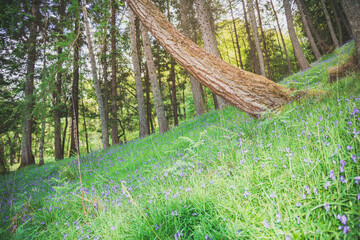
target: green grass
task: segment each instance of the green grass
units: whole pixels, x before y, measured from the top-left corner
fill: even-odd
[[[283,81],[286,85],[301,90],[316,89],[327,90],[326,94],[294,101],[278,112],[262,120],[256,120],[230,106],[220,111],[212,111],[200,117],[182,124],[163,135],[152,135],[123,145],[81,156],[81,171],[85,195],[86,215],[82,211],[81,195],[76,158],[47,164],[41,167],[32,166],[1,177],[0,218],[0,238],[7,239],[93,239],[283,239],[287,236],[293,239],[355,239],[359,238],[360,188],[355,179],[360,173],[359,115],[360,86],[358,73],[351,74],[332,85],[327,84],[327,68],[347,59],[354,50],[354,43],[348,43],[333,54],[324,57],[310,69],[293,75]],[[338,214],[347,216],[346,227],[350,229],[344,233],[344,224],[337,218]],[[334,175],[334,181],[329,177],[331,170]]]

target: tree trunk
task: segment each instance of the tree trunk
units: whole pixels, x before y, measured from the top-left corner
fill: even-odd
[[[296,35],[293,23],[292,13],[291,12],[291,8],[289,0],[283,0],[285,11],[286,18],[288,29],[289,35],[293,46],[294,52],[300,66],[301,70],[304,70],[311,66],[308,63],[302,50],[300,44]]]
[[[287,50],[286,46],[282,32],[277,15],[276,11],[273,4],[272,0],[270,0],[270,1],[273,11],[277,24],[279,31],[283,46],[285,55],[286,57],[289,73],[290,75],[292,72],[291,64],[290,60]]]
[[[75,32],[79,32],[74,46],[74,50],[73,73],[73,79],[72,88],[71,95],[72,93],[71,99],[72,103],[71,101],[72,110],[71,112],[72,118],[70,142],[70,156],[72,156],[76,155],[78,151],[77,150],[76,146],[79,146],[79,134],[78,130],[79,118],[79,96],[78,98],[79,92],[79,60],[80,38],[80,25],[79,27],[80,16],[77,16],[76,20],[75,21]]]
[[[148,122],[146,119],[146,113],[144,97],[142,81],[141,76],[140,53],[138,50],[138,43],[136,39],[136,35],[135,16],[132,11],[133,10],[129,9],[130,34],[131,46],[131,53],[133,66],[134,70],[136,90],[136,95],[138,104],[139,126],[139,134],[140,138],[142,138],[148,135],[149,135],[149,129]]]
[[[246,1],[242,0],[244,16],[246,30],[250,47],[250,52],[254,68],[256,74],[260,74],[260,66],[258,60],[258,59],[256,56],[256,48],[255,43],[252,37],[250,28],[247,16],[247,14],[245,2]]]
[[[359,12],[360,6],[360,1],[358,0],[341,0],[342,5],[352,31],[353,37],[354,38],[357,55],[358,65],[360,65],[360,10]]]
[[[241,69],[245,69],[244,68],[241,55],[241,51],[238,38],[237,31],[237,30],[234,17],[233,12],[232,6],[231,4],[231,0],[229,0],[229,4],[231,13],[232,21],[234,30],[235,38],[237,49],[240,65]]]
[[[336,10],[337,9],[341,19],[341,21],[346,30],[347,33],[350,38],[352,38],[353,37],[351,28],[350,28],[348,20],[346,16],[345,17],[344,9],[342,5],[341,6],[335,2],[336,6]]]
[[[236,107],[244,111],[252,116],[257,117],[271,108],[275,108],[283,105],[289,101],[289,89],[279,85],[264,77],[242,70],[223,61],[200,47],[176,30],[176,28],[168,22],[165,16],[149,1],[135,0],[128,0],[129,5],[145,26],[149,27],[152,34],[172,57],[191,74],[197,77],[200,82],[224,98]]]
[[[87,153],[89,153],[89,148],[88,135],[86,122],[85,107],[83,99],[82,100],[82,107],[83,121],[85,134],[85,138]]]
[[[5,149],[4,148],[4,143],[2,138],[0,138],[0,174],[4,174],[8,173],[8,168],[6,160],[4,154]]]
[[[339,44],[340,46],[343,45],[343,37],[341,25],[338,14],[336,8],[335,0],[331,0],[331,4],[333,13],[335,18],[335,23],[336,21],[339,37]]]
[[[303,10],[303,5],[302,7],[301,1],[297,0],[296,0],[299,10],[303,24],[305,32],[307,36],[312,50],[316,59],[319,60],[321,57],[321,55],[316,45],[313,37],[312,36],[309,26],[307,22],[306,17]]]
[[[61,103],[62,73],[62,65],[63,61],[61,56],[63,48],[59,46],[57,48],[58,59],[57,68],[57,76],[54,85],[53,95],[54,103],[54,112],[53,110],[54,116],[54,142],[55,156],[55,160],[63,159],[64,155],[62,151],[61,138],[61,117],[62,107]],[[59,21],[57,27],[57,31],[59,35],[58,42],[63,41],[63,33],[65,9],[65,0],[60,0],[58,10],[59,17]]]
[[[331,21],[328,11],[324,2],[324,0],[320,0],[324,13],[326,20],[330,33],[331,37],[335,47],[337,48],[339,47],[339,43],[337,38],[333,27]]]
[[[105,112],[103,99],[102,96],[100,84],[98,80],[97,70],[95,58],[91,39],[89,23],[88,17],[85,0],[82,0],[83,9],[86,31],[88,43],[88,47],[90,56],[91,64],[92,74],[94,81],[94,85],[96,92],[100,118],[101,123],[102,139],[103,148],[106,149],[109,147],[109,138],[107,128],[107,124]]]
[[[62,148],[61,150],[64,157],[65,150],[64,152],[65,148],[65,143],[66,135],[68,124],[68,116],[66,116],[65,119],[65,125],[63,133],[62,142]]]
[[[263,46],[265,55],[265,63],[267,67],[268,77],[270,79],[272,79],[272,77],[270,65],[270,61],[268,53],[266,41],[266,37],[262,26],[262,23],[260,11],[259,4],[258,0],[256,0],[256,5],[259,21],[259,25],[261,32],[261,41],[263,42]]]
[[[107,47],[107,32],[105,32],[104,42],[104,43],[101,55],[101,64],[103,68],[102,74],[103,76],[103,99],[105,116],[107,124],[108,126],[109,122],[109,115],[108,102],[109,102],[108,98],[109,94],[108,77],[108,68]],[[109,134],[108,131],[107,134]],[[101,87],[101,82],[100,85]]]
[[[145,67],[145,75],[146,93],[146,105],[147,119],[149,132],[153,133],[154,131],[154,127],[152,119],[152,113],[150,99],[150,82],[149,78],[148,69],[146,65]],[[151,131],[150,129],[151,126]]]
[[[187,15],[190,10],[191,12],[192,7],[188,0],[180,0],[180,11],[181,23],[182,33],[186,36],[193,40],[195,43],[195,34],[191,34],[191,24],[188,15]],[[198,116],[199,116],[206,112],[202,90],[201,84],[191,75],[190,76],[190,82],[193,96],[196,114]]]
[[[112,123],[111,121],[112,129],[111,133],[112,141],[112,145],[120,144],[119,143],[119,133],[117,119],[118,108],[117,99],[117,93],[118,85],[116,77],[117,71],[116,56],[117,58],[116,47],[116,14],[115,10],[116,4],[115,0],[112,0],[111,11],[111,72],[111,101]]]
[[[248,0],[248,9],[252,26],[253,33],[256,49],[260,67],[260,73],[261,75],[266,77],[264,60],[259,38],[258,29],[256,21],[255,14],[253,6],[253,0]]]
[[[305,0],[298,0],[303,8],[303,11],[307,20],[308,25],[311,31],[311,32],[315,38],[323,53],[328,53],[326,52],[330,49],[329,48],[318,32],[315,26],[314,27],[312,16],[307,6],[304,1]]]
[[[195,0],[196,8],[198,16],[198,21],[199,21],[201,33],[203,40],[205,50],[206,50],[211,53],[215,56],[220,58],[220,53],[217,44],[216,36],[215,31],[212,26],[211,17],[210,6],[206,6],[206,0]],[[225,100],[213,93],[214,102],[215,108],[223,108],[225,105]]]
[[[152,89],[155,108],[156,115],[158,120],[159,128],[160,133],[164,133],[168,131],[169,129],[167,120],[165,114],[164,105],[163,107],[162,97],[159,85],[157,81],[156,73],[155,68],[152,51],[151,52],[151,47],[147,29],[146,26],[142,25],[141,28],[142,37],[145,54],[147,67],[148,69],[149,76]]]
[[[20,167],[24,167],[31,164],[35,164],[35,160],[32,151],[32,139],[31,137],[33,129],[33,123],[32,112],[34,104],[33,94],[34,90],[34,74],[36,58],[36,39],[38,34],[37,29],[38,26],[37,17],[39,9],[39,0],[33,0],[31,3],[31,14],[33,19],[30,24],[30,35],[28,41],[28,48],[27,71],[27,76],[25,84],[25,109],[23,125],[23,131],[21,153],[21,163]]]
[[[176,89],[176,84],[175,67],[175,63],[173,59],[173,58],[170,59],[171,63],[170,76],[170,80],[172,84],[171,85],[172,100],[172,104],[174,119],[174,125],[177,126],[178,124],[177,104]]]

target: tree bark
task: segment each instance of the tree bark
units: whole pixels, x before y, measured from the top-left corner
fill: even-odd
[[[343,45],[343,37],[341,25],[339,17],[336,9],[336,5],[335,0],[331,0],[331,4],[333,13],[335,18],[335,21],[337,26],[339,38],[339,44],[340,46]]]
[[[191,12],[192,7],[188,0],[180,0],[180,11],[181,23],[182,33],[186,36],[191,39],[195,42],[195,34],[191,34],[191,24],[188,15],[187,15],[190,10]],[[202,90],[201,84],[190,74],[190,82],[193,96],[196,114],[198,116],[199,116],[206,112]]]
[[[130,34],[131,46],[131,53],[133,66],[134,70],[136,90],[136,95],[138,104],[139,126],[139,134],[140,138],[142,138],[148,135],[149,135],[149,129],[148,122],[146,118],[146,113],[144,97],[142,81],[141,76],[140,53],[138,50],[138,43],[136,39],[136,35],[135,16],[132,11],[133,10],[129,9]]]
[[[195,0],[196,8],[198,16],[198,21],[199,21],[202,38],[203,38],[204,48],[215,56],[220,58],[220,53],[217,44],[216,36],[215,31],[212,26],[211,17],[210,6],[206,6],[206,0]],[[220,109],[224,107],[226,103],[225,100],[213,93],[214,102],[215,108],[220,108]]]
[[[353,36],[355,43],[356,51],[357,55],[358,65],[360,64],[360,10],[359,12],[360,6],[360,1],[358,0],[341,0],[342,5],[352,31]]]
[[[175,67],[175,63],[172,57],[170,61],[171,66],[170,73],[171,88],[172,98],[172,104],[174,120],[174,125],[177,126],[178,124],[177,104],[176,89],[176,84]]]
[[[71,94],[72,94],[71,98],[72,112],[71,111],[72,116],[71,133],[70,140],[71,138],[70,145],[70,156],[73,156],[77,154],[77,150],[76,146],[79,146],[79,134],[78,130],[79,122],[79,96],[78,98],[79,92],[79,60],[80,38],[80,25],[79,27],[80,16],[77,16],[76,20],[75,21],[75,32],[78,32],[78,34],[74,47],[73,73],[73,78],[72,89]]]
[[[306,17],[304,13],[303,8],[301,1],[297,0],[296,0],[299,10],[303,24],[305,32],[307,36],[312,50],[316,59],[319,60],[321,57],[321,55],[316,45],[313,37],[312,36],[309,26],[307,22]]]
[[[310,67],[309,63],[308,63],[302,50],[300,44],[296,35],[293,23],[292,13],[291,12],[291,8],[289,0],[283,0],[285,11],[286,18],[288,29],[289,34],[293,47],[295,55],[302,71]]]
[[[290,60],[287,50],[286,46],[282,32],[277,15],[276,11],[273,4],[272,0],[270,0],[270,1],[272,8],[277,24],[279,31],[283,46],[285,55],[286,57],[289,73],[290,75],[292,72],[291,64]]]
[[[63,61],[61,56],[63,48],[58,45],[57,50],[58,57],[57,76],[54,85],[53,95],[54,103],[54,141],[55,156],[55,160],[63,159],[64,155],[62,150],[61,139],[61,117],[62,107],[61,103],[62,73],[62,65]],[[58,7],[59,21],[57,27],[57,31],[59,35],[58,42],[63,41],[63,33],[65,9],[65,1],[61,0]]]
[[[261,32],[261,39],[263,43],[263,45],[265,56],[265,63],[267,67],[268,77],[270,79],[272,79],[272,77],[270,65],[270,61],[268,53],[266,41],[266,37],[262,26],[262,23],[260,11],[259,4],[258,0],[256,0],[256,5],[259,21],[259,25]]]
[[[101,64],[103,68],[102,74],[103,78],[103,99],[105,116],[107,124],[108,126],[109,124],[109,109],[108,104],[109,100],[108,98],[109,94],[108,77],[108,60],[107,53],[108,49],[107,36],[107,32],[103,33],[105,34],[103,42],[104,44],[102,50],[101,57],[100,55],[101,60]],[[101,82],[100,85],[101,87]]]
[[[255,43],[252,37],[250,28],[247,16],[247,14],[245,2],[246,1],[242,0],[244,16],[246,30],[250,47],[250,52],[254,68],[256,74],[260,74],[260,66],[258,60],[258,59],[256,56],[256,48]]]
[[[145,68],[145,75],[146,93],[146,105],[147,119],[149,132],[153,133],[155,131],[152,119],[152,113],[150,99],[150,83],[148,71],[147,66]],[[151,126],[151,130],[150,128]]]
[[[225,62],[200,47],[176,30],[176,28],[168,22],[165,16],[148,0],[128,0],[129,5],[145,26],[149,27],[152,34],[159,42],[166,51],[182,66],[190,73],[196,77],[200,82],[224,98],[236,107],[253,116],[257,117],[271,108],[275,108],[283,105],[289,101],[289,89],[277,84],[266,78],[240,69]]]
[[[112,145],[119,144],[119,133],[117,119],[118,108],[117,97],[117,93],[118,85],[116,77],[117,71],[117,63],[116,59],[117,55],[116,50],[116,14],[115,10],[116,4],[115,0],[112,0],[111,11],[111,72],[112,70],[111,77],[111,95],[112,101],[111,101],[112,123],[112,133],[111,131],[112,137]]]
[[[92,75],[94,80],[94,85],[96,92],[100,118],[101,124],[102,140],[103,148],[106,149],[109,147],[109,138],[107,128],[107,124],[104,106],[104,104],[102,96],[100,84],[98,80],[97,70],[95,58],[91,39],[89,23],[85,0],[82,0],[83,9],[85,25],[88,43],[88,47],[90,56],[91,64]]]
[[[241,51],[238,38],[237,31],[237,30],[234,17],[233,10],[231,3],[231,0],[229,0],[229,4],[232,20],[234,30],[235,38],[237,49],[240,65],[241,69],[245,69],[244,68],[241,55]]]
[[[87,153],[89,153],[89,148],[88,135],[86,122],[85,107],[83,99],[82,100],[82,106],[83,122],[84,126],[85,138]]]
[[[168,123],[165,114],[164,105],[163,107],[162,97],[159,85],[157,81],[156,73],[155,68],[152,51],[151,52],[151,47],[147,29],[146,26],[142,25],[141,28],[142,37],[145,54],[148,71],[154,99],[155,111],[157,116],[159,127],[159,131],[160,133],[164,133],[168,131],[169,129]]]
[[[263,55],[261,48],[258,31],[253,4],[253,0],[248,0],[248,9],[252,26],[253,33],[256,49],[260,67],[260,73],[261,75],[266,77],[264,60]]]
[[[316,27],[314,26],[312,16],[307,6],[304,1],[305,0],[298,0],[303,8],[304,13],[307,20],[307,22],[312,33],[321,49],[322,52],[326,54],[329,49],[329,48],[318,32]]]
[[[21,153],[21,162],[20,167],[24,167],[31,164],[35,164],[35,160],[32,151],[32,143],[33,121],[32,112],[34,104],[33,94],[34,90],[34,76],[36,57],[36,47],[37,43],[36,40],[38,33],[38,24],[37,17],[39,9],[39,0],[33,0],[31,3],[31,11],[32,19],[30,23],[30,35],[28,39],[28,48],[27,71],[27,75],[25,85],[25,111],[23,125],[23,131]]]
[[[335,47],[337,48],[339,47],[339,43],[337,38],[333,27],[331,21],[328,11],[325,4],[324,0],[320,0],[324,13],[329,30],[331,37]]]

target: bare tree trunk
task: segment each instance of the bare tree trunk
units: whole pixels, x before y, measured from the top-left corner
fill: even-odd
[[[61,150],[64,158],[65,153],[64,155],[65,151],[64,152],[65,148],[65,143],[66,135],[68,124],[68,116],[66,116],[65,119],[65,126],[63,131],[62,144],[62,148]]]
[[[312,17],[310,12],[307,6],[304,2],[304,0],[298,0],[303,8],[304,13],[307,20],[307,22],[311,31],[311,32],[315,38],[323,53],[326,53],[329,49],[329,48],[325,42],[319,34],[315,26],[314,26]]]
[[[149,135],[149,129],[148,122],[146,119],[146,113],[144,97],[142,81],[141,76],[140,53],[138,50],[138,43],[136,39],[136,35],[135,16],[132,11],[133,10],[129,9],[130,34],[131,45],[131,49],[132,61],[134,70],[136,90],[136,95],[138,104],[139,124],[139,134],[140,138],[142,138],[148,135]]]
[[[141,29],[143,44],[146,58],[146,62],[153,94],[155,109],[158,121],[160,133],[164,133],[168,131],[169,129],[168,123],[165,115],[165,111],[163,106],[162,97],[159,85],[157,81],[153,56],[151,49],[151,47],[147,28],[143,25],[142,24]]]
[[[146,92],[146,102],[147,120],[148,124],[149,132],[153,133],[155,131],[152,119],[152,113],[150,99],[150,82],[149,78],[148,69],[146,65],[145,67],[145,74]],[[150,128],[151,126],[151,130]]]
[[[105,112],[103,99],[102,96],[100,84],[98,80],[97,70],[95,58],[91,39],[89,23],[85,0],[82,0],[83,9],[86,31],[88,43],[88,47],[90,55],[92,74],[94,81],[94,85],[96,92],[100,118],[101,123],[102,139],[103,148],[106,149],[109,147],[109,138],[107,128],[107,124]]]
[[[255,43],[252,37],[250,28],[247,16],[247,14],[245,2],[246,1],[242,0],[244,16],[246,30],[250,47],[250,52],[254,67],[254,69],[256,74],[260,74],[260,67],[258,59],[256,56],[256,48]]]
[[[187,15],[190,10],[191,12],[192,7],[188,0],[180,0],[180,11],[181,23],[182,33],[186,36],[193,40],[196,43],[195,36],[196,35],[191,33],[190,21],[188,15]],[[194,101],[195,109],[197,116],[199,116],[206,112],[203,95],[202,94],[202,88],[200,83],[191,75],[190,76],[190,82]]]
[[[240,65],[241,69],[244,69],[243,63],[242,61],[241,52],[238,39],[237,30],[234,17],[233,12],[232,6],[231,4],[231,0],[229,0],[229,3],[231,14],[233,25],[235,37],[237,49]]]
[[[62,64],[63,62],[61,58],[62,51],[62,47],[58,46],[57,48],[58,60],[58,68],[57,79],[55,80],[53,93],[54,103],[54,138],[55,158],[56,160],[63,159],[64,155],[62,151],[61,138],[61,110],[62,112],[61,105],[62,71]],[[65,11],[65,1],[61,0],[58,7],[59,21],[57,28],[57,31],[59,35],[58,40],[60,43],[63,39],[63,26]]]
[[[256,21],[255,14],[253,6],[253,0],[248,0],[248,9],[252,26],[253,34],[256,48],[257,54],[259,61],[260,69],[260,73],[261,75],[266,77],[264,60],[263,55],[260,44],[258,30]]]
[[[259,21],[259,25],[261,32],[261,39],[263,43],[263,45],[265,56],[265,62],[267,67],[268,77],[270,79],[272,79],[271,69],[270,66],[270,62],[267,49],[266,38],[262,25],[262,23],[260,11],[258,0],[256,0],[256,5]]]
[[[108,49],[107,42],[107,34],[105,31],[104,35],[105,33],[104,43],[101,55],[100,56],[101,60],[101,64],[103,68],[102,74],[103,76],[103,99],[105,116],[107,124],[108,126],[109,122],[109,111],[108,102],[109,102],[108,98],[109,94],[108,77],[108,64],[107,53]]]
[[[175,63],[172,57],[171,60],[170,79],[172,84],[171,85],[172,100],[172,104],[174,119],[174,125],[177,126],[178,124],[177,104],[176,89],[176,84],[175,67]]]
[[[310,66],[306,59],[302,50],[300,44],[296,35],[293,23],[292,13],[291,12],[291,8],[289,0],[283,0],[285,11],[288,29],[288,30],[293,47],[295,55],[297,59],[300,66],[301,70],[305,70],[306,69]]]
[[[4,174],[8,173],[8,168],[6,160],[4,154],[4,143],[2,138],[0,138],[0,174]]]
[[[332,40],[336,48],[340,47],[339,46],[339,43],[337,38],[333,27],[331,21],[328,11],[324,2],[324,0],[320,0],[324,13],[326,20],[330,33]]]
[[[210,6],[206,6],[206,0],[195,0],[196,8],[202,36],[205,50],[209,51],[211,53],[215,56],[220,58],[220,53],[217,44],[215,29],[212,28],[211,17]],[[214,102],[215,108],[223,108],[225,105],[225,100],[218,96],[213,93]]]
[[[47,96],[46,92],[48,86],[46,86],[46,87],[43,91],[42,97],[43,105],[41,116],[41,133],[39,151],[39,166],[43,165],[44,163],[44,153],[43,155],[45,137],[46,127],[46,113],[45,109],[46,107],[45,105],[47,101]],[[45,21],[43,31],[43,63],[42,80],[46,79],[47,72],[46,67],[46,59],[47,39],[48,18],[46,14],[45,17]],[[45,4],[45,12],[47,12],[47,4]]]
[[[318,61],[321,57],[321,55],[315,43],[314,38],[313,38],[309,27],[307,22],[306,17],[303,10],[303,5],[302,7],[301,1],[297,0],[296,0],[299,10],[302,20],[306,35],[307,35],[309,42],[315,57]]]
[[[335,0],[331,0],[331,4],[333,13],[334,15],[338,30],[339,38],[339,45],[343,45],[343,37],[341,25],[338,14],[336,9],[336,5]]]
[[[112,122],[111,121],[112,129],[111,134],[112,140],[112,145],[119,144],[119,133],[117,119],[118,108],[117,99],[117,93],[118,85],[116,77],[117,71],[117,67],[116,56],[117,58],[116,49],[116,15],[115,8],[116,4],[115,0],[112,0],[111,11],[111,65],[111,69],[112,73],[111,78],[111,98],[112,98],[111,102]],[[140,106],[139,109],[140,111]]]
[[[217,57],[201,48],[179,32],[153,4],[149,1],[144,2],[141,0],[128,0],[129,5],[142,22],[144,26],[148,26],[152,34],[169,54],[192,75],[196,76],[199,81],[224,98],[236,107],[255,117],[271,108],[275,108],[281,106],[289,101],[290,90],[271,81],[264,77],[242,70],[223,61]]]
[[[79,34],[75,42],[74,49],[73,72],[73,78],[72,89],[71,94],[72,94],[71,98],[71,102],[72,110],[71,112],[72,118],[70,142],[70,156],[72,156],[76,155],[78,151],[77,150],[76,146],[79,146],[79,134],[78,130],[79,122],[79,96],[78,98],[79,92],[79,58],[80,40],[80,36]],[[75,32],[79,32],[77,33],[80,34],[80,26],[79,24],[80,18],[78,15],[75,21]]]
[[[342,5],[352,31],[356,49],[357,55],[358,65],[359,67],[360,61],[360,10],[359,12],[360,6],[360,2],[357,0],[341,0]]]
[[[30,26],[30,35],[28,41],[28,48],[27,71],[27,76],[25,84],[25,111],[23,125],[23,131],[21,153],[21,163],[20,167],[24,167],[31,164],[35,164],[35,160],[32,151],[32,139],[33,123],[32,112],[34,104],[33,94],[34,90],[34,76],[36,57],[36,38],[38,34],[37,29],[38,27],[37,16],[39,9],[39,0],[33,0],[31,3],[31,14],[34,20],[31,21]]]
[[[337,9],[344,27],[345,27],[345,29],[349,37],[352,38],[353,36],[352,31],[350,27],[349,22],[346,16],[345,17],[344,9],[342,5],[341,6],[335,2],[336,6],[336,10]],[[341,0],[340,1],[341,3]]]
[[[287,50],[286,46],[282,32],[277,15],[276,11],[273,4],[272,0],[270,0],[270,1],[273,11],[277,24],[279,31],[283,46],[285,55],[286,57],[288,67],[289,71],[289,74],[293,73],[292,72],[291,64],[289,56]]]
[[[85,134],[85,138],[87,153],[89,153],[89,148],[88,135],[86,122],[85,107],[83,99],[82,100],[82,107],[83,121]]]

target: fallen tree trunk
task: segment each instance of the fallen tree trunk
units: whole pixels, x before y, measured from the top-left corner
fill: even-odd
[[[178,31],[155,6],[150,0],[127,0],[129,6],[152,35],[173,58],[202,84],[208,87],[214,92],[224,98],[234,106],[254,117],[258,117],[270,109],[279,107],[285,104],[289,101],[290,90],[262,76],[245,71],[235,67],[223,61],[200,47]]]

